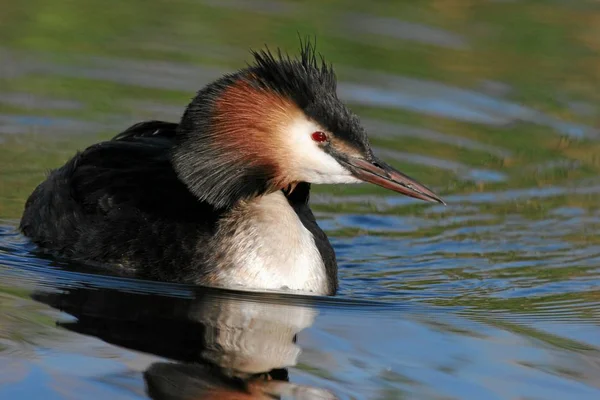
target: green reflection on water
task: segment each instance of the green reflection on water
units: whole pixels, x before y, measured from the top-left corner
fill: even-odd
[[[3,114],[77,118],[83,121],[101,121],[108,116],[123,117],[122,127],[138,118],[150,118],[153,114],[140,111],[125,103],[137,100],[152,100],[183,109],[194,90],[164,90],[77,76],[77,67],[95,65],[85,56],[104,56],[130,59],[192,63],[228,69],[240,67],[249,58],[246,48],[261,46],[264,42],[293,51],[297,46],[297,31],[318,34],[320,48],[339,70],[343,79],[347,67],[427,79],[479,90],[483,81],[499,80],[510,88],[505,97],[564,120],[586,124],[596,122],[590,115],[576,115],[567,101],[584,101],[595,110],[598,94],[584,82],[597,82],[597,74],[593,68],[600,45],[589,32],[591,26],[579,23],[580,19],[593,20],[596,10],[584,7],[569,7],[567,3],[550,6],[541,3],[481,4],[458,2],[390,2],[369,6],[367,11],[357,2],[332,2],[282,3],[274,10],[253,9],[184,2],[142,4],[137,1],[107,7],[105,2],[88,2],[79,8],[68,2],[48,4],[40,0],[25,3],[7,2],[0,18],[0,33],[5,50],[33,57],[31,63],[52,63],[73,68],[74,73],[32,72],[0,82],[0,93],[24,93],[80,102],[84,107],[72,110],[34,109],[2,103],[0,109]],[[482,168],[501,172],[509,178],[503,182],[481,182],[459,179],[450,171],[395,159],[389,161],[446,194],[538,187],[569,183],[597,175],[600,167],[600,144],[584,139],[567,138],[549,127],[515,122],[508,127],[493,127],[393,109],[356,106],[357,111],[366,117],[413,125],[471,139],[509,151],[512,156],[502,157],[415,137],[381,138],[373,131],[373,142],[388,149],[459,162],[468,168]],[[1,181],[0,198],[4,199],[0,217],[18,217],[21,210],[18,203],[41,177],[39,171],[58,166],[75,150],[97,140],[98,136],[79,138],[69,137],[58,155],[40,155],[37,148],[46,148],[62,137],[22,136],[2,143],[2,152],[20,155],[7,160],[3,157],[0,166],[6,173]],[[464,46],[457,48],[432,45],[375,34],[359,24],[343,24],[362,12],[370,18],[383,17],[430,25],[463,37]],[[367,186],[335,189],[336,194],[370,193],[381,194],[386,192]],[[596,203],[593,197],[577,198],[576,202],[591,207]],[[99,133],[99,137],[109,138],[119,127]],[[331,188],[316,188],[317,192],[327,193]],[[346,211],[341,204],[337,211]]]

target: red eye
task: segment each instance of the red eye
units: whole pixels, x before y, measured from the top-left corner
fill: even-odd
[[[327,136],[324,132],[318,131],[311,133],[311,135],[312,139],[317,142],[323,142],[327,141]]]

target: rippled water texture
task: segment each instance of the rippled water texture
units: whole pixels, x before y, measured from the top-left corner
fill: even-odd
[[[0,17],[0,398],[12,399],[255,398],[426,399],[600,399],[600,177],[600,4],[595,1],[309,1],[111,1],[59,2],[3,0]],[[298,47],[297,32],[318,36],[318,47],[339,73],[339,94],[363,120],[379,156],[434,189],[449,203],[447,207],[418,202],[369,185],[315,188],[311,205],[334,244],[340,265],[341,292],[335,299],[230,292],[104,276],[95,269],[40,256],[15,229],[26,198],[50,168],[60,166],[78,149],[111,136],[135,122],[146,119],[176,120],[196,90],[225,72],[244,66],[251,48],[279,46],[293,54]]]

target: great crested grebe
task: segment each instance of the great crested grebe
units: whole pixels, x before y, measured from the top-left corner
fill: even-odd
[[[254,63],[246,68],[222,77],[199,91],[185,111],[179,123],[148,121],[135,124],[110,140],[93,145],[78,153],[62,167],[51,172],[27,200],[19,229],[41,248],[72,260],[120,265],[123,270],[146,278],[222,287],[270,290],[292,290],[330,295],[336,294],[338,285],[335,253],[324,232],[318,226],[308,204],[310,184],[369,182],[411,197],[444,204],[442,200],[429,189],[375,157],[360,121],[336,96],[336,75],[321,57],[318,61],[313,44],[301,44],[301,56],[296,59],[265,51],[253,52]]]

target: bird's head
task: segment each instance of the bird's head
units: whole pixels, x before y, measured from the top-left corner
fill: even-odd
[[[267,51],[253,52],[254,62],[246,68],[221,78],[200,91],[189,105],[181,121],[177,135],[178,142],[174,150],[173,163],[180,178],[197,197],[218,207],[227,207],[242,199],[246,199],[278,190],[291,190],[299,183],[328,184],[369,182],[405,195],[428,201],[444,203],[439,197],[426,187],[380,160],[373,154],[367,135],[358,118],[338,98],[336,92],[336,77],[331,67],[315,54],[314,46],[308,42],[301,46],[300,58],[292,58]]]

